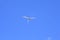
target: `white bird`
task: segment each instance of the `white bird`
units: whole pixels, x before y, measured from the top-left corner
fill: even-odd
[[[27,19],[27,23],[28,22],[33,19],[35,19],[35,17],[23,16],[23,18]]]

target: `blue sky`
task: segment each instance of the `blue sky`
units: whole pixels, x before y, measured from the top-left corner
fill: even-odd
[[[0,0],[0,40],[48,40],[48,38],[51,38],[51,40],[60,40],[60,0]],[[33,17],[32,16],[37,18],[31,21],[27,24],[27,21],[21,17],[24,16],[29,16]]]

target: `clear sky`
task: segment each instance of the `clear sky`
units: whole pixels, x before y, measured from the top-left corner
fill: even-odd
[[[0,0],[0,40],[48,40],[49,37],[49,40],[51,39],[52,40],[60,40],[60,0]],[[28,23],[27,22],[26,20],[21,17],[24,16],[28,16],[35,17],[37,18],[33,20]]]

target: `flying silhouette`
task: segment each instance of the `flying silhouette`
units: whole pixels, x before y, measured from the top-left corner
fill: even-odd
[[[27,20],[28,23],[30,21],[36,18],[34,17],[26,16],[22,16],[23,18]]]

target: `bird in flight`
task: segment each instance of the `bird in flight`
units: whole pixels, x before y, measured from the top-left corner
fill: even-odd
[[[35,17],[23,16],[23,19],[24,17],[27,21],[28,22],[34,19],[35,19]]]

